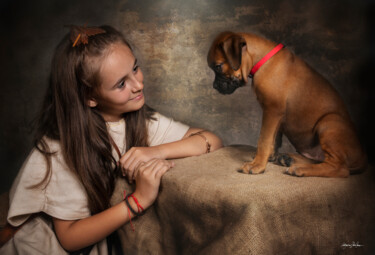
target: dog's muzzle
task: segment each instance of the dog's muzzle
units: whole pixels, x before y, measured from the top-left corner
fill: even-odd
[[[236,89],[245,85],[245,83],[237,78],[228,78],[221,74],[217,73],[215,73],[215,81],[214,79],[213,87],[217,90],[222,94],[232,94]]]

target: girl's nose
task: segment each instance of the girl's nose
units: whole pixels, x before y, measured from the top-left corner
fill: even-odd
[[[132,85],[132,92],[134,92],[132,93],[137,92],[143,89],[144,85],[143,86],[143,81],[141,80],[137,80],[139,79],[134,78]]]

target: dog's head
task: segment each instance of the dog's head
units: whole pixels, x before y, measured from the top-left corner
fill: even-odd
[[[238,88],[245,85],[248,80],[248,67],[242,64],[242,53],[246,51],[246,42],[244,38],[238,34],[230,32],[223,32],[218,35],[211,45],[207,58],[208,65],[215,73],[215,79],[213,85],[213,87],[223,94],[231,94]]]

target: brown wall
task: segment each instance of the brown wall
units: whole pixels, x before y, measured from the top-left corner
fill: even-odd
[[[0,129],[1,191],[7,190],[31,147],[30,123],[40,105],[47,83],[50,61],[54,48],[68,30],[63,26],[69,24],[94,25],[109,24],[121,30],[132,43],[145,76],[145,91],[147,103],[162,113],[193,126],[209,129],[220,135],[226,144],[256,144],[261,124],[261,110],[251,89],[251,84],[227,96],[221,95],[211,87],[215,74],[207,67],[206,58],[208,48],[214,36],[219,32],[226,30],[257,33],[277,42],[283,43],[326,77],[341,94],[364,142],[370,143],[368,121],[373,98],[371,61],[369,14],[372,6],[371,1],[318,0],[227,0],[149,0],[137,1],[129,0],[85,1],[36,0],[32,1],[6,1],[1,3],[0,47],[1,59]],[[286,139],[281,150],[292,150]]]

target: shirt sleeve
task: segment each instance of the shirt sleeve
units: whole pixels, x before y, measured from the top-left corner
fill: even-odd
[[[53,217],[65,220],[74,220],[84,218],[90,216],[90,212],[88,208],[88,202],[86,193],[83,186],[73,172],[68,169],[59,150],[59,145],[55,143],[50,145],[51,150],[56,152],[51,158],[51,174],[46,183],[36,187],[32,187],[41,182],[45,176],[47,169],[47,164],[43,154],[36,149],[33,149],[23,165],[11,188],[10,195],[10,206],[8,214],[8,222],[15,226],[20,225],[26,221],[32,213],[43,212]]]
[[[149,138],[149,142],[150,146],[153,146],[162,144],[176,141],[181,140],[190,127],[182,123],[174,120],[163,115],[157,112],[153,116],[154,120],[150,120],[148,126]]]

